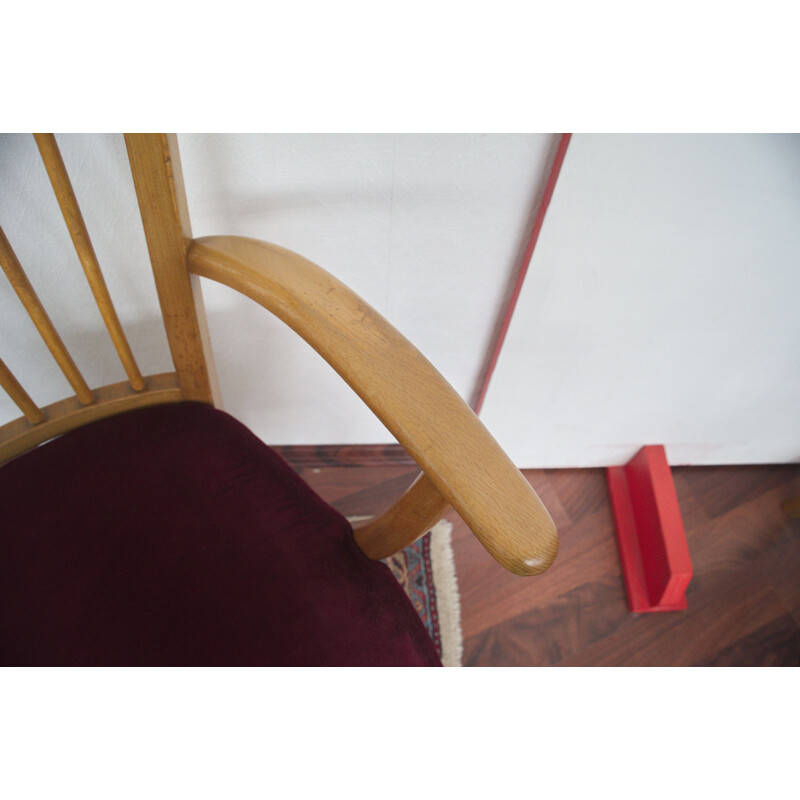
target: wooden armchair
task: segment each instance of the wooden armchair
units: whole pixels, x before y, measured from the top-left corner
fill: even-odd
[[[500,565],[522,576],[540,573],[552,563],[558,548],[553,522],[533,490],[470,409],[428,361],[376,311],[325,270],[280,246],[238,237],[192,238],[175,135],[127,134],[125,140],[175,372],[142,377],[114,309],[54,136],[34,135],[84,271],[129,380],[90,389],[58,335],[5,235],[0,230],[0,262],[10,283],[76,394],[40,409],[1,361],[0,382],[24,416],[0,428],[0,658],[7,664],[438,664],[438,659],[420,621],[381,560],[415,542],[452,505]],[[220,408],[198,276],[223,283],[255,300],[287,324],[329,362],[421,466],[422,473],[401,498],[381,516],[354,527],[318,498],[281,459]]]

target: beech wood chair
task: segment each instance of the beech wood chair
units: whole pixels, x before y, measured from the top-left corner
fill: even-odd
[[[175,372],[142,376],[117,316],[53,134],[34,136],[83,269],[129,380],[90,389],[61,340],[5,235],[0,229],[0,264],[75,395],[40,409],[1,360],[0,382],[24,415],[0,428],[0,658],[4,664],[245,665],[439,664],[438,656],[410,602],[380,560],[414,543],[452,504],[494,559],[519,576],[541,573],[554,561],[558,545],[554,524],[534,491],[466,404],[416,348],[358,296],[321,268],[283,247],[252,239],[224,236],[192,239],[175,134],[125,134],[125,140]],[[275,453],[221,409],[198,277],[218,281],[253,299],[287,324],[329,362],[414,458],[423,471],[401,498],[383,514],[354,527],[315,495]]]

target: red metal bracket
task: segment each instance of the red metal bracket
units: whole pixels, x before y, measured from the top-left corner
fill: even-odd
[[[607,479],[630,611],[635,613],[682,610],[687,607],[685,593],[692,576],[692,567],[674,484],[663,445],[649,445],[642,448],[625,466],[607,468]]]

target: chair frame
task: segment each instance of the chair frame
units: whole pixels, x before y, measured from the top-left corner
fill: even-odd
[[[142,407],[191,400],[221,406],[201,291],[200,277],[225,284],[261,304],[310,344],[347,382],[415,460],[423,471],[401,498],[383,514],[353,527],[357,544],[372,559],[384,558],[415,542],[452,505],[490,553],[505,568],[519,575],[539,574],[552,564],[559,546],[554,523],[535,492],[465,402],[421,353],[373,308],[324,269],[282,247],[257,240],[230,236],[193,238],[180,165],[177,138],[174,134],[125,134],[125,139],[166,332],[175,372],[141,377],[116,316],[52,133],[34,135],[80,259],[129,381],[90,390],[83,380],[44,310],[4,234],[0,231],[0,264],[77,394],[39,410],[1,360],[0,381],[24,415],[0,428],[0,464],[51,438],[101,418]]]

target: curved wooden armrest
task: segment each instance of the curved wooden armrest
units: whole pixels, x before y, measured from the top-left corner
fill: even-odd
[[[437,499],[431,499],[431,484],[457,511],[491,555],[505,568],[523,576],[542,572],[553,562],[559,546],[554,523],[532,488],[464,401],[418,350],[368,304],[322,268],[284,248],[256,240],[237,237],[207,237],[192,241],[187,258],[190,272],[222,283],[252,298],[287,324],[320,353],[354,390],[419,464],[426,476],[415,483],[399,503],[379,520],[407,521],[402,511],[424,494],[427,508],[416,520],[421,525],[436,509]],[[371,553],[363,538],[359,543],[371,557],[379,557],[380,543]],[[387,541],[386,526],[381,524],[378,538]]]

